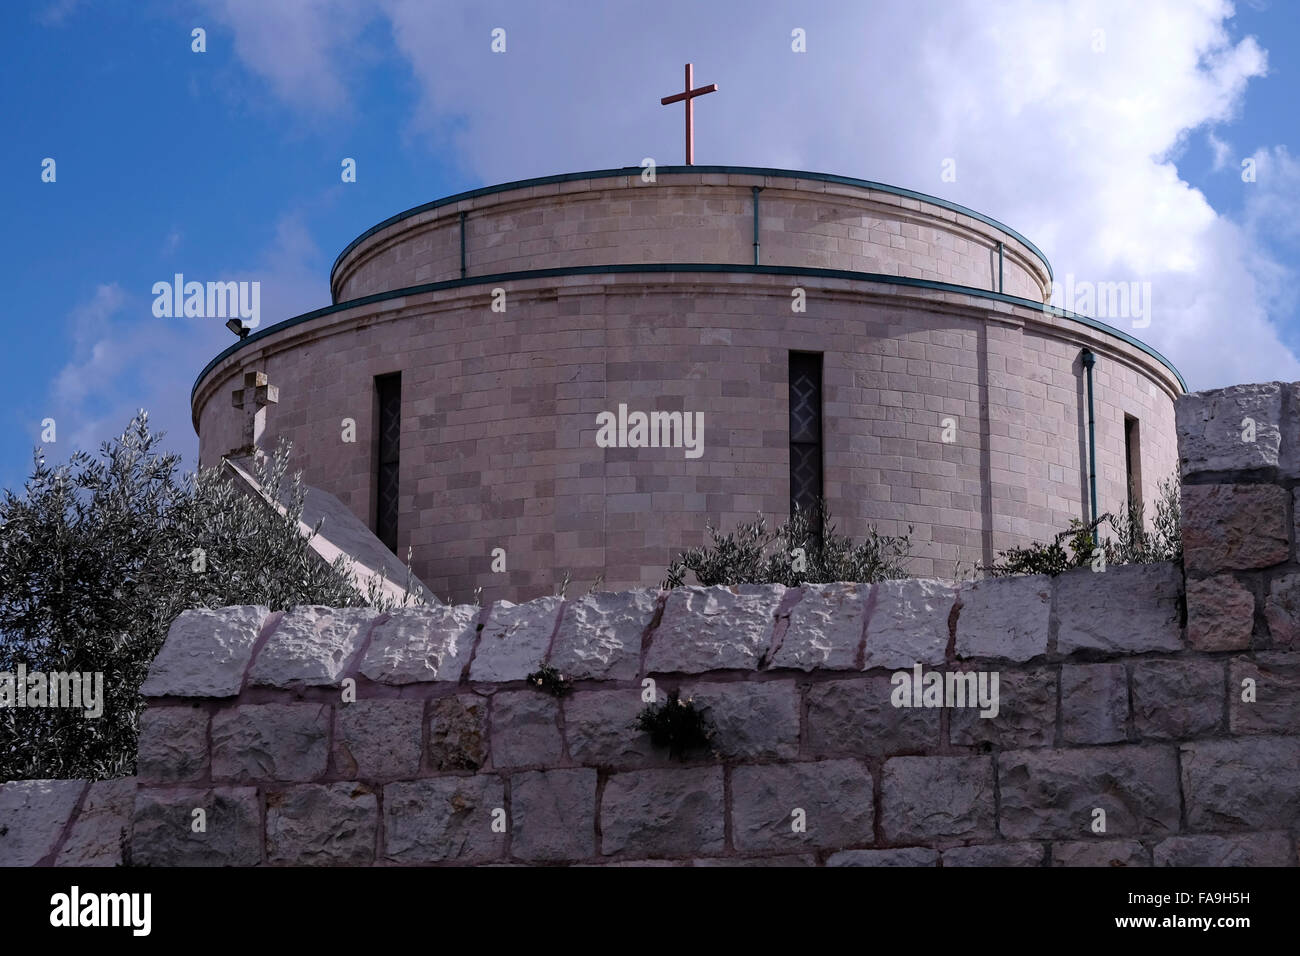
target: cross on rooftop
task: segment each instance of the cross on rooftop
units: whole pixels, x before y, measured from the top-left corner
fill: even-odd
[[[685,100],[685,161],[687,165],[693,165],[694,156],[693,149],[693,98],[716,91],[719,87],[715,84],[692,89],[693,75],[693,64],[687,63],[685,67],[685,91],[661,99],[661,105],[666,105]]]
[[[232,405],[244,410],[244,419],[242,433],[242,445],[229,453],[229,457],[257,456],[261,454],[260,445],[266,425],[266,405],[278,403],[278,387],[269,383],[265,372],[245,372],[243,387],[232,390]]]

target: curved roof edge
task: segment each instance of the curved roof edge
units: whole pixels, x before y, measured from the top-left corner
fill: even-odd
[[[1017,231],[992,218],[962,205],[921,192],[881,183],[832,174],[772,168],[717,165],[692,165],[688,166],[656,166],[656,174],[730,174],[813,180],[871,189],[936,205],[970,217],[991,226],[1016,239],[1040,259],[1047,271],[1049,280],[1054,280],[1051,264],[1041,250]],[[329,281],[332,298],[335,275],[342,260],[369,237],[398,222],[421,213],[469,199],[501,192],[573,181],[633,175],[638,176],[644,171],[640,166],[567,173],[515,181],[465,191],[410,208],[378,223],[355,238],[336,258],[330,270]]]
[[[564,276],[633,273],[744,273],[774,275],[795,275],[901,285],[937,291],[964,294],[1003,302],[1067,319],[1113,336],[1150,356],[1170,371],[1186,393],[1189,389],[1181,374],[1169,359],[1153,348],[1124,332],[1096,319],[1035,301],[982,289],[907,277],[820,268],[690,263],[684,264],[648,263],[574,267],[524,271],[472,277],[419,285],[372,295],[328,306],[289,318],[256,332],[232,344],[210,360],[196,378],[191,391],[191,411],[199,387],[206,376],[225,358],[271,334],[332,314],[361,306],[413,295],[472,285]]]

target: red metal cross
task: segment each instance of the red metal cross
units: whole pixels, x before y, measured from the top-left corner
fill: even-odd
[[[693,81],[693,65],[689,62],[685,66],[685,91],[661,99],[661,105],[666,105],[685,100],[685,119],[686,165],[692,165],[694,160],[693,145],[693,98],[698,96],[717,91],[718,87],[715,83],[694,89],[690,88]]]

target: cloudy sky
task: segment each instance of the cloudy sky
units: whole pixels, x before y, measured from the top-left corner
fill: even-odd
[[[154,318],[152,284],[173,277],[260,280],[262,326],[329,303],[327,269],[351,238],[397,211],[464,188],[553,173],[681,160],[681,107],[661,108],[659,98],[680,88],[683,62],[695,62],[697,83],[721,86],[697,106],[696,162],[815,170],[890,183],[954,200],[1003,221],[1034,241],[1051,260],[1058,280],[1151,282],[1151,325],[1131,331],[1171,358],[1194,390],[1245,381],[1300,379],[1300,144],[1297,140],[1300,5],[1290,2],[961,0],[792,4],[787,2],[431,2],[427,0],[152,0],[45,0],[7,5],[0,45],[4,219],[0,250],[5,291],[0,485],[22,482],[46,417],[57,422],[56,457],[115,435],[142,406],[192,464],[197,451],[187,403],[194,376],[232,338],[219,319]],[[357,160],[357,183],[341,183],[342,158]],[[42,160],[55,159],[56,181],[42,183]],[[194,28],[206,30],[206,53],[192,51]],[[496,28],[505,30],[505,53],[490,49]],[[806,53],[791,50],[796,28],[806,35]]]

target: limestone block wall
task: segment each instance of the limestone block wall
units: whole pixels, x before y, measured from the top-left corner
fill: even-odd
[[[480,586],[486,599],[526,600],[551,592],[567,570],[584,587],[599,576],[613,589],[657,584],[675,554],[707,542],[706,523],[729,529],[761,512],[776,523],[789,509],[789,350],[823,353],[823,489],[842,533],[861,539],[871,526],[888,535],[913,530],[911,574],[951,578],[956,563],[991,562],[999,550],[1044,540],[1088,513],[1087,407],[1080,353],[1085,345],[1096,354],[1095,391],[1099,509],[1118,512],[1125,502],[1124,416],[1140,420],[1143,494],[1150,510],[1158,480],[1176,471],[1172,400],[1182,389],[1168,369],[1115,336],[1019,306],[996,310],[971,296],[806,277],[808,313],[791,313],[791,276],[661,274],[531,279],[508,283],[508,311],[494,314],[486,288],[435,291],[353,309],[271,333],[229,357],[204,378],[195,399],[203,463],[210,464],[240,439],[229,393],[249,368],[266,372],[281,399],[267,411],[265,445],[287,438],[308,484],[327,490],[373,527],[375,431],[374,376],[394,372],[403,375],[397,555],[412,549],[415,572],[440,598],[467,602]],[[630,409],[698,412],[705,423],[701,457],[687,459],[681,449],[598,448],[596,416],[624,404]],[[504,574],[493,569],[492,551],[500,547],[509,558]],[[343,420],[356,422],[356,442],[342,441]],[[944,441],[945,419],[955,422],[953,441]]]
[[[759,188],[759,264],[834,269],[925,279],[984,289],[1044,302],[1051,279],[1041,253],[1004,227],[933,198],[879,185],[808,174],[735,168],[730,171],[665,166],[651,183],[642,181],[641,170],[578,174],[564,181],[530,180],[453,196],[396,216],[356,241],[339,257],[330,279],[334,302],[461,277],[461,232],[464,228],[464,265],[471,276],[599,264],[690,262],[724,264],[754,263],[754,187]],[[1002,286],[998,287],[998,242],[1003,245]]]
[[[1181,574],[1169,564],[959,584],[926,580],[854,585],[647,590],[478,608],[464,606],[378,615],[363,610],[231,608],[179,617],[146,685],[137,782],[26,781],[0,787],[0,815],[18,837],[0,836],[3,859],[16,864],[129,862],[148,865],[658,864],[679,865],[1294,865],[1300,814],[1300,686],[1291,645],[1265,638],[1231,651],[1199,649],[1181,627]],[[633,727],[648,678],[695,701],[715,728],[710,750],[677,761]],[[891,676],[927,670],[998,673],[998,714],[982,718],[977,708],[895,707]],[[543,660],[572,680],[572,693],[558,699],[526,681]],[[1258,702],[1242,703],[1236,684],[1242,674],[1258,680]],[[204,810],[206,832],[193,832],[194,810]],[[1105,812],[1105,833],[1093,832],[1098,810]]]

